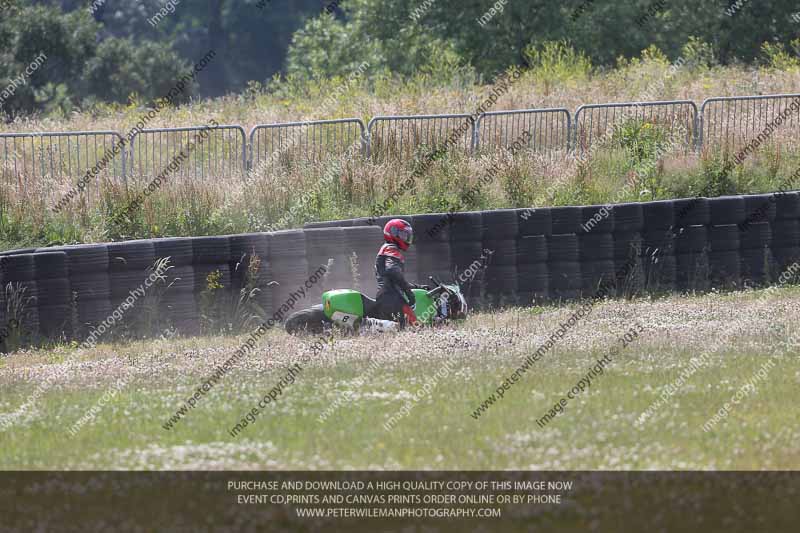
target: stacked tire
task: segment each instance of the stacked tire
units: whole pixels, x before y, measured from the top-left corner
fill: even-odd
[[[642,232],[644,228],[644,220],[642,204],[638,203],[623,203],[614,206],[614,249],[613,256],[617,294],[624,296],[631,296],[640,294],[644,287],[644,275],[642,263]]]
[[[517,210],[519,230],[517,265],[519,300],[520,305],[530,305],[541,300],[547,300],[550,296],[550,275],[548,265],[548,238],[552,233],[552,221],[551,210],[546,208],[538,209],[521,209]]]
[[[690,199],[674,200],[675,220],[674,234],[675,238],[676,270],[676,285],[679,290],[691,292],[703,292],[709,289],[708,229],[711,219],[709,202],[707,198],[699,197]]]
[[[551,235],[576,234],[582,230],[581,226],[582,214],[581,207],[573,206],[565,206],[561,207],[555,207],[550,209],[551,221]]]
[[[484,302],[483,294],[485,290],[485,275],[484,260],[480,259],[484,255],[483,230],[483,213],[479,211],[452,213],[450,220],[450,228],[449,237],[452,268],[456,274],[457,281],[470,306],[474,308],[480,308]]]
[[[47,339],[71,339],[73,335],[72,293],[69,276],[69,265],[66,253],[62,252],[33,253],[35,272],[35,289],[37,298],[40,334]]]
[[[344,231],[343,227],[330,227],[304,230],[307,262],[307,274],[306,279],[319,276],[318,272],[323,272],[323,277],[306,288],[306,298],[315,304],[320,302],[322,293],[328,290],[351,287],[353,283],[352,279],[351,260],[347,252]]]
[[[343,220],[323,221],[317,222],[313,222],[304,224],[303,229],[317,229],[321,228],[342,227],[350,227],[354,225],[354,219],[345,219]]]
[[[153,249],[153,259],[150,264],[154,264],[156,260],[168,259],[169,268],[162,273],[166,279],[165,288],[152,286],[149,291],[160,291],[159,313],[164,315],[168,322],[180,332],[187,335],[196,334],[200,329],[200,312],[197,305],[196,294],[198,280],[193,263],[195,256],[193,238],[164,238],[152,241]],[[145,266],[139,270],[133,282],[137,285],[142,283],[151,274],[145,270],[149,267]]]
[[[709,263],[708,252],[709,246],[708,227],[699,225],[694,225],[685,227],[676,228],[675,233],[676,267],[676,285],[679,290],[689,292],[706,292],[709,288]]]
[[[745,204],[745,210],[746,216],[743,224],[749,224],[767,222],[773,222],[777,215],[776,194],[758,194],[756,195],[747,195],[743,196]]]
[[[757,222],[755,223],[743,224],[739,226],[741,272],[742,280],[750,285],[762,285],[769,282],[775,270],[771,249],[772,236],[770,222]]]
[[[550,208],[552,233],[548,238],[548,258],[549,290],[551,298],[556,301],[577,299],[581,296],[582,276],[579,248],[577,233],[581,230],[582,212],[580,207],[567,206]]]
[[[230,267],[230,236],[205,236],[192,238],[192,242],[195,294],[199,314],[201,318],[201,326],[206,325],[213,328],[217,328],[233,317],[225,316],[232,311],[229,302],[233,292],[233,282]]]
[[[709,228],[709,256],[710,282],[712,287],[720,289],[733,289],[741,286],[741,270],[739,244],[739,232],[738,225],[732,224],[714,225]]]
[[[39,337],[39,313],[37,297],[38,293],[36,282],[36,272],[33,258],[33,254],[15,254],[0,257],[0,269],[3,281],[4,303],[9,306],[8,313],[5,318],[7,325],[9,320],[13,319],[17,320],[19,330],[22,336],[23,342],[31,342]]]
[[[142,286],[149,275],[148,269],[154,265],[156,257],[155,245],[153,240],[135,240],[107,244],[107,248],[109,260],[109,274],[111,290],[111,305],[112,311],[116,309]],[[150,311],[143,308],[143,303],[138,304],[126,311],[125,318],[126,323],[134,320],[135,316]],[[168,302],[160,300],[158,310],[151,310],[161,312]],[[174,274],[174,269],[170,269],[168,274]],[[168,292],[174,289],[170,288]]]
[[[780,280],[782,275],[796,263],[800,262],[800,193],[793,191],[784,193],[778,193],[775,198],[776,208],[776,216],[772,224],[772,250],[775,261],[776,272],[775,279]]]
[[[2,268],[0,268],[0,332],[6,331],[6,336],[8,332],[6,328],[8,324],[7,319],[7,307],[5,291],[5,283],[3,280],[3,275]],[[0,349],[3,349],[3,343],[4,342],[0,341]]]
[[[675,209],[673,201],[655,201],[644,203],[642,207],[643,213],[644,231],[642,235],[642,257],[645,285],[646,290],[655,292],[670,291],[674,290],[676,282],[676,269],[675,246],[673,228],[675,224]]]
[[[744,195],[746,218],[740,226],[740,241],[741,269],[743,278],[756,285],[762,285],[770,282],[775,270],[775,262],[771,252],[772,236],[772,227],[777,215],[775,196],[771,194]]]
[[[452,266],[453,262],[451,251],[450,237],[451,233],[451,215],[447,213],[435,213],[413,216],[410,221],[414,231],[414,243],[412,247],[416,252],[416,282],[425,285],[430,284],[430,276],[434,277],[445,283],[451,283],[455,281]]]
[[[60,251],[65,253],[68,259],[68,267],[71,290],[75,296],[76,328],[76,335],[82,339],[86,338],[94,328],[105,320],[112,313],[111,292],[111,279],[109,273],[109,263],[108,246],[104,244],[92,244],[88,245],[67,246],[44,249],[40,251]]]
[[[38,292],[34,259],[34,254],[21,254],[0,256],[0,276],[3,282],[3,306],[6,311],[6,304],[10,308],[5,317],[4,327],[8,325],[11,319],[17,320],[17,327],[23,343],[31,343],[37,340],[39,336]]]
[[[613,235],[615,224],[614,210],[613,206],[602,206],[596,205],[581,207],[581,214],[582,223],[578,235],[579,258],[581,263],[581,292],[586,297],[603,296],[615,293],[615,284],[614,242]]]
[[[577,235],[571,233],[567,234],[554,234],[548,237],[548,258],[549,286],[551,299],[558,301],[578,299],[581,295],[582,279],[582,271],[579,259],[579,245]]]
[[[708,199],[712,226],[709,227],[709,254],[708,252],[711,285],[715,288],[726,289],[741,287],[740,235],[739,226],[746,218],[745,201],[742,196],[724,196]]]
[[[269,256],[271,233],[249,233],[229,236],[230,250],[229,270],[231,274],[231,286],[235,297],[239,297],[241,290],[249,285],[256,290],[254,297],[256,303],[260,306],[267,318],[272,315],[272,292],[269,284],[273,278],[269,261]]]
[[[273,278],[276,282],[272,287],[272,299],[274,316],[278,320],[283,320],[294,310],[309,306],[318,303],[318,301],[313,302],[303,297],[299,288],[303,287],[308,295],[308,290],[305,285],[309,275],[309,262],[306,257],[306,235],[304,230],[283,230],[271,234],[268,263],[272,266]],[[316,282],[321,284],[321,279]]]
[[[517,266],[519,225],[517,211],[513,209],[485,211],[482,215],[482,223],[483,229],[482,248],[491,252],[485,274],[486,303],[492,306],[513,305],[518,303],[519,289]]]
[[[382,231],[376,226],[360,225],[344,228],[345,251],[349,259],[355,254],[353,268],[357,267],[358,290],[370,297],[375,297],[377,290],[377,281],[375,275],[375,258],[379,249],[383,242]]]

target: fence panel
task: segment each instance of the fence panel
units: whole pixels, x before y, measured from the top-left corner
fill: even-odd
[[[795,110],[790,113],[785,121],[776,127],[774,121],[781,113],[789,109],[792,99],[800,98],[800,94],[780,94],[774,95],[731,97],[717,97],[706,99],[701,106],[701,124],[700,145],[706,147],[718,147],[726,151],[737,150],[754,140],[764,131],[768,124],[772,123],[773,131],[769,134],[771,138],[787,144],[797,144],[800,127],[800,121]]]
[[[631,102],[583,105],[577,109],[574,120],[574,133],[573,145],[576,152],[580,154],[590,152],[594,146],[599,146],[611,140],[616,129],[631,121],[652,125],[666,131],[670,139],[680,140],[688,150],[695,146],[698,117],[697,107],[694,102],[687,100],[675,100],[673,101],[641,102]]]
[[[304,165],[314,165],[345,154],[350,151],[360,154],[364,151],[365,126],[361,120],[356,118],[325,120],[258,125],[250,131],[250,168],[253,175],[264,175],[280,169],[289,169]]]
[[[18,198],[37,199],[44,201],[54,200],[81,181],[87,182],[82,195],[87,202],[97,198],[97,183],[102,179],[121,181],[125,175],[125,151],[120,134],[112,131],[80,131],[66,132],[0,133],[0,160],[3,166],[0,172],[2,187],[6,193],[15,194]],[[88,176],[89,171],[97,167],[94,178]],[[113,153],[116,146],[118,153]]]
[[[237,125],[220,125],[214,126],[146,129],[136,133],[131,142],[129,175],[137,180],[154,178],[168,169],[171,163],[180,163],[174,171],[169,171],[170,181],[193,180],[212,180],[230,178],[243,179],[246,172],[246,134],[243,128]]]
[[[565,152],[569,149],[571,125],[571,116],[569,110],[562,108],[536,109],[488,112],[482,115],[477,119],[475,138],[476,142],[475,149],[495,150],[499,148],[507,149],[526,132],[530,133],[529,147],[536,152],[549,153]]]
[[[411,160],[421,147],[425,147],[429,152],[444,146],[452,136],[452,149],[468,154],[472,152],[474,146],[475,122],[471,114],[442,114],[440,115],[391,116],[380,116],[372,118],[368,125],[369,155],[377,160]]]
[[[148,129],[134,136],[128,149],[113,153],[123,138],[114,131],[0,133],[0,184],[3,194],[24,200],[57,199],[81,181],[88,181],[80,197],[90,202],[98,197],[100,180],[126,181],[128,177],[153,178],[165,170],[181,152],[184,158],[172,174],[175,180],[243,178],[250,168],[252,175],[266,175],[278,169],[310,164],[314,168],[332,157],[362,152],[377,160],[407,160],[449,144],[449,149],[469,154],[477,150],[506,149],[526,131],[531,133],[530,148],[539,153],[556,153],[573,148],[580,155],[610,141],[617,128],[631,121],[655,126],[686,147],[720,147],[726,150],[740,149],[752,140],[769,138],[784,145],[800,145],[800,118],[790,105],[800,106],[800,94],[708,98],[699,109],[689,100],[596,104],[580,106],[573,117],[566,108],[532,109],[489,112],[476,118],[468,114],[452,114],[374,117],[367,126],[358,118],[256,125],[248,136],[240,125]],[[87,173],[96,166],[98,174],[89,180]],[[782,113],[781,124],[775,122]]]

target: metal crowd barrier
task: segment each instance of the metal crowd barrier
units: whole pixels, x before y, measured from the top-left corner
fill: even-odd
[[[507,149],[527,131],[530,136],[528,147],[538,153],[568,151],[570,146],[571,116],[568,110],[564,108],[554,108],[552,109],[534,109],[488,112],[479,117],[476,124],[475,146],[476,150],[482,149],[493,150],[500,148]]]
[[[679,127],[679,133],[685,136],[685,144],[687,148],[694,148],[697,128],[697,107],[694,102],[687,100],[674,100],[672,101],[642,102],[630,102],[582,105],[576,111],[574,121],[573,149],[580,154],[592,149],[592,145],[604,144],[610,140],[618,128],[622,127],[629,121],[635,121],[656,126],[667,131],[671,138]]]
[[[800,94],[780,94],[774,95],[732,97],[717,97],[706,99],[701,106],[700,113],[701,120],[698,147],[717,145],[726,150],[736,150],[756,139],[779,114],[788,109],[793,99],[800,98]],[[800,127],[800,120],[793,111],[781,125],[778,135],[782,140],[793,144],[798,142],[798,135]]]
[[[245,129],[238,125],[221,125],[215,126],[146,129],[136,133],[131,141],[129,170],[132,178],[151,178],[167,171],[171,178],[199,180],[226,178],[243,178],[247,168],[247,146]],[[172,172],[167,170],[171,162],[183,159],[180,166]]]
[[[359,143],[361,152],[366,153],[365,128],[363,121],[356,118],[256,125],[250,132],[250,147],[249,164],[252,175],[263,175],[279,168],[287,169],[299,166],[323,162],[330,157],[342,156],[349,151],[355,143]]]
[[[113,131],[78,131],[65,132],[0,133],[0,160],[2,164],[0,171],[0,181],[5,189],[15,190],[17,194],[26,195],[40,192],[39,197],[54,197],[67,188],[82,180],[87,182],[83,197],[90,202],[93,198],[92,191],[99,179],[119,180],[125,176],[126,157],[121,135]],[[115,145],[120,146],[118,155],[112,153]],[[87,176],[88,171],[96,168],[95,176]]]
[[[369,154],[373,159],[382,160],[413,158],[421,148],[432,151],[444,145],[457,131],[462,130],[462,134],[456,136],[452,148],[467,154],[472,152],[474,145],[475,126],[473,116],[469,114],[441,114],[437,115],[389,116],[376,116],[367,123]]]
[[[254,176],[267,176],[279,170],[304,165],[315,168],[331,158],[358,153],[374,160],[407,160],[439,148],[453,138],[450,149],[469,155],[478,150],[506,149],[526,131],[531,134],[529,148],[538,153],[556,153],[569,150],[582,154],[609,141],[617,130],[631,121],[657,127],[673,137],[678,133],[687,149],[718,146],[727,150],[738,149],[763,135],[779,114],[791,111],[769,137],[787,143],[799,142],[800,117],[789,107],[796,98],[800,106],[800,94],[707,98],[699,109],[693,101],[629,102],[583,105],[573,115],[565,108],[495,111],[476,116],[465,114],[401,116],[376,116],[366,125],[358,118],[256,125],[248,135],[240,125],[147,129],[136,134],[125,148],[115,155],[111,151],[123,138],[115,131],[0,133],[0,186],[19,195],[42,198],[57,196],[84,179],[83,197],[90,201],[100,179],[126,184],[128,178],[156,177],[183,151],[183,160],[173,173],[177,179],[197,180],[244,177],[248,171]],[[190,142],[206,137],[189,149]],[[86,174],[96,166],[96,176]]]

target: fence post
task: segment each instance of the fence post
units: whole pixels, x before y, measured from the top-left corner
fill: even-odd
[[[472,128],[472,141],[471,152],[473,155],[477,151],[479,147],[480,135],[480,123],[485,115],[484,113],[481,113],[473,123]]]
[[[124,139],[121,134],[120,136],[122,147],[122,180],[124,184],[126,191],[128,190],[127,171],[126,163],[128,150],[129,148],[126,143],[123,143]]]
[[[362,134],[362,154],[365,160],[368,160],[370,156],[371,145],[371,141],[370,136],[368,131],[364,131]]]
[[[697,118],[696,135],[695,148],[698,152],[702,150],[703,146],[703,140],[704,118],[705,107],[707,99],[702,102]]]

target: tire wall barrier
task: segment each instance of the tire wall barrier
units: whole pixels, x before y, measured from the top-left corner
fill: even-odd
[[[413,224],[416,242],[407,253],[406,270],[409,281],[426,284],[431,274],[446,282],[458,280],[472,308],[577,299],[602,294],[630,295],[644,292],[705,291],[714,288],[732,289],[773,284],[790,268],[797,279],[800,259],[800,192],[688,199],[607,205],[385,216],[370,224],[367,218],[307,224],[304,229],[210,237],[146,239],[112,243],[15,250],[0,253],[0,319],[5,343],[9,323],[20,323],[17,336],[25,342],[72,339],[80,342],[103,325],[129,324],[146,316],[162,329],[173,328],[186,335],[198,332],[204,318],[204,294],[211,286],[234,302],[246,291],[269,319],[284,320],[292,311],[318,304],[322,291],[338,288],[355,288],[373,297],[376,291],[374,257],[382,242],[382,227],[390,218],[403,218]],[[144,287],[158,258],[170,259],[162,281]],[[115,313],[120,320],[107,320]]]
[[[522,305],[529,305],[536,301],[547,300],[550,296],[550,270],[548,264],[549,257],[548,240],[552,234],[552,214],[550,209],[540,209],[534,210],[516,209],[518,221],[517,256],[516,267],[517,265],[518,303]]]
[[[800,260],[800,191],[778,193],[710,198],[701,197],[624,204],[409,215],[383,216],[374,221],[378,231],[390,218],[403,218],[414,225],[416,243],[407,254],[407,273],[409,280],[424,284],[431,273],[452,281],[486,250],[492,251],[486,269],[461,286],[473,307],[577,299],[602,293],[624,296],[644,293],[701,292],[715,288],[736,289],[776,283],[783,272]],[[365,226],[368,219],[357,219],[307,224],[307,231],[322,225]]]

